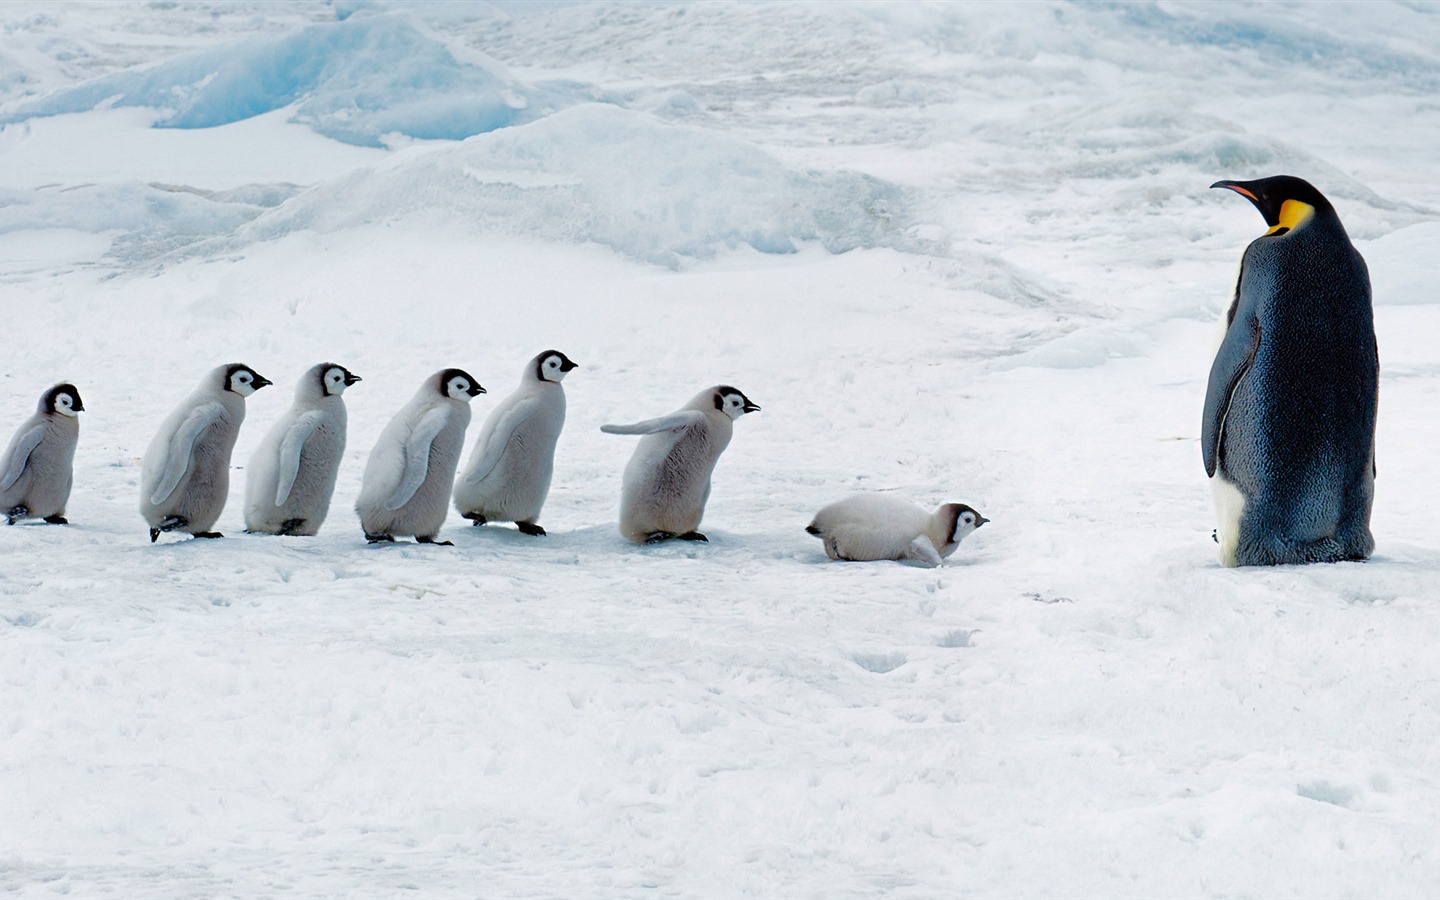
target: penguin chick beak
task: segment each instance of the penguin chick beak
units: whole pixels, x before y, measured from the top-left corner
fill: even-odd
[[[347,372],[347,373],[344,379],[344,384],[348,387],[363,380],[360,376]]]
[[[568,373],[574,369],[579,368],[579,364],[567,360],[561,363],[561,373]]]
[[[486,389],[476,383],[469,389],[468,394],[472,398],[481,394],[487,393]]]
[[[83,401],[77,399],[73,407],[73,411],[78,413],[85,411],[85,406],[84,408]]]
[[[975,528],[979,529],[978,528],[991,521],[990,519],[985,517],[982,515],[977,514],[977,520],[976,518]]]
[[[254,388],[258,390],[259,389],[273,384],[273,382],[255,372]]]
[[[742,408],[743,413],[749,413],[759,411],[762,408],[752,402],[747,401]]]

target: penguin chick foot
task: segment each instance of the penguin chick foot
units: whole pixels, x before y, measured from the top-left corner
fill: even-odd
[[[59,515],[53,515],[42,518],[44,523],[55,525],[68,525],[69,523],[66,517]]]
[[[395,540],[392,535],[384,533],[373,533],[365,532],[365,538],[369,544],[384,543],[391,543]]]
[[[284,521],[280,526],[278,534],[283,535],[295,535],[306,520],[302,518],[293,518]]]
[[[23,505],[17,505],[5,513],[7,526],[12,525],[29,516],[29,508]]]
[[[217,539],[225,537],[221,532],[194,532],[193,537],[197,539]]]
[[[178,516],[172,516],[163,520],[156,526],[151,527],[149,531],[151,543],[155,543],[162,532],[169,532],[176,529],[185,527],[189,522],[186,518]]]
[[[693,542],[708,542],[707,536],[697,531],[691,531],[677,536],[678,540]]]
[[[433,536],[417,536],[415,541],[419,544],[428,544],[436,546],[454,546],[452,541],[436,541]]]
[[[472,521],[473,526],[482,526],[486,524],[488,520],[483,514],[476,512],[468,512],[463,514],[463,518]]]
[[[644,543],[648,545],[661,543],[676,537],[675,533],[669,532],[661,531],[648,534],[645,539]]]
[[[533,523],[516,522],[516,527],[521,533],[532,536],[546,536],[546,530],[542,527]]]

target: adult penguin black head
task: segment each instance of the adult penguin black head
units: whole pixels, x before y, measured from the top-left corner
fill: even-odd
[[[1333,206],[1313,185],[1298,177],[1283,175],[1248,181],[1223,180],[1212,184],[1211,188],[1227,188],[1249,199],[1261,214],[1270,228],[1266,235],[1281,235],[1297,229],[1311,220],[1317,214],[1332,218],[1336,216]]]

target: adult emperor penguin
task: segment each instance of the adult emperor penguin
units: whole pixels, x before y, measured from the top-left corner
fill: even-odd
[[[282,535],[315,535],[326,518],[346,441],[347,413],[342,397],[344,390],[362,380],[342,366],[323,362],[309,369],[299,381],[291,409],[275,423],[252,456],[247,473],[246,531]]]
[[[395,415],[380,436],[369,456],[356,508],[367,541],[373,543],[393,541],[396,535],[414,535],[418,543],[436,543],[448,546],[452,542],[434,540],[444,521],[465,432],[471,418],[470,401],[486,390],[464,370],[449,368],[428,377],[411,401]]]
[[[1227,566],[1266,565],[1365,559],[1375,545],[1369,527],[1374,484],[1378,365],[1368,272],[1329,201],[1308,182],[1288,175],[1250,181],[1219,181],[1211,187],[1229,189],[1252,201],[1270,228],[1244,251],[1234,296],[1223,319],[1224,335],[1210,371],[1202,424],[1202,458],[1216,498],[1221,563]]]
[[[234,363],[217,367],[204,377],[198,389],[179,405],[163,423],[146,452],[142,467],[140,512],[149,525],[152,544],[162,532],[185,531],[197,538],[218,538],[224,535],[210,530],[220,516],[228,496],[230,458],[246,411],[245,398],[272,382],[244,364]]]
[[[0,512],[9,526],[28,518],[39,518],[50,524],[69,524],[64,514],[73,483],[73,459],[78,439],[78,414],[85,409],[77,389],[70,383],[61,383],[47,390],[41,397],[35,413],[20,426],[0,460]]]
[[[526,363],[519,388],[492,410],[475,445],[469,464],[455,483],[454,502],[461,515],[478,526],[495,521],[512,521],[523,534],[541,536],[547,533],[536,522],[547,496],[552,477],[555,447],[566,416],[566,398],[561,382],[577,365],[559,350],[546,350]]]
[[[723,384],[703,390],[676,413],[629,425],[603,425],[601,431],[613,434],[644,435],[626,467],[623,478],[620,531],[628,539],[637,543],[656,543],[673,538],[690,541],[708,541],[698,529],[711,488],[711,478],[716,462],[731,440],[735,418],[760,409],[738,389]]]
[[[932,514],[902,499],[880,494],[858,494],[826,506],[817,513],[806,531],[822,540],[826,553],[831,559],[851,561],[912,560],[937,567],[955,551],[966,536],[989,521],[970,506],[958,503],[945,503]]]

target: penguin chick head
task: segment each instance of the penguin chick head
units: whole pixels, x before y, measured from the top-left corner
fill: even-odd
[[[355,375],[344,367],[333,363],[323,363],[311,370],[318,378],[319,387],[321,396],[341,396],[346,388],[362,380],[359,376]]]
[[[70,383],[60,383],[51,388],[44,393],[39,404],[39,411],[48,414],[58,414],[74,418],[79,412],[84,411],[83,403],[77,389]]]
[[[273,384],[270,380],[265,378],[246,365],[237,363],[225,366],[224,383],[224,389],[244,397],[248,397],[260,388]]]
[[[1333,206],[1316,188],[1306,181],[1297,177],[1281,175],[1249,181],[1233,181],[1223,180],[1212,184],[1211,188],[1227,188],[1249,199],[1261,214],[1270,228],[1266,236],[1279,236],[1297,229],[1307,223],[1318,212],[1334,213]]]
[[[442,371],[438,377],[439,393],[448,398],[468,402],[480,394],[486,393],[485,389],[470,375],[463,370],[451,368]]]
[[[949,543],[959,544],[965,537],[983,525],[990,521],[973,508],[965,504],[957,503],[944,504],[941,510],[947,515],[953,517],[950,532]]]
[[[721,385],[714,389],[713,401],[716,409],[722,411],[733,420],[747,413],[758,411],[762,408],[755,404],[739,390],[727,385]]]
[[[564,353],[557,350],[546,350],[532,360],[533,367],[533,373],[538,380],[558,383],[573,369],[578,368],[578,364],[569,359]]]

